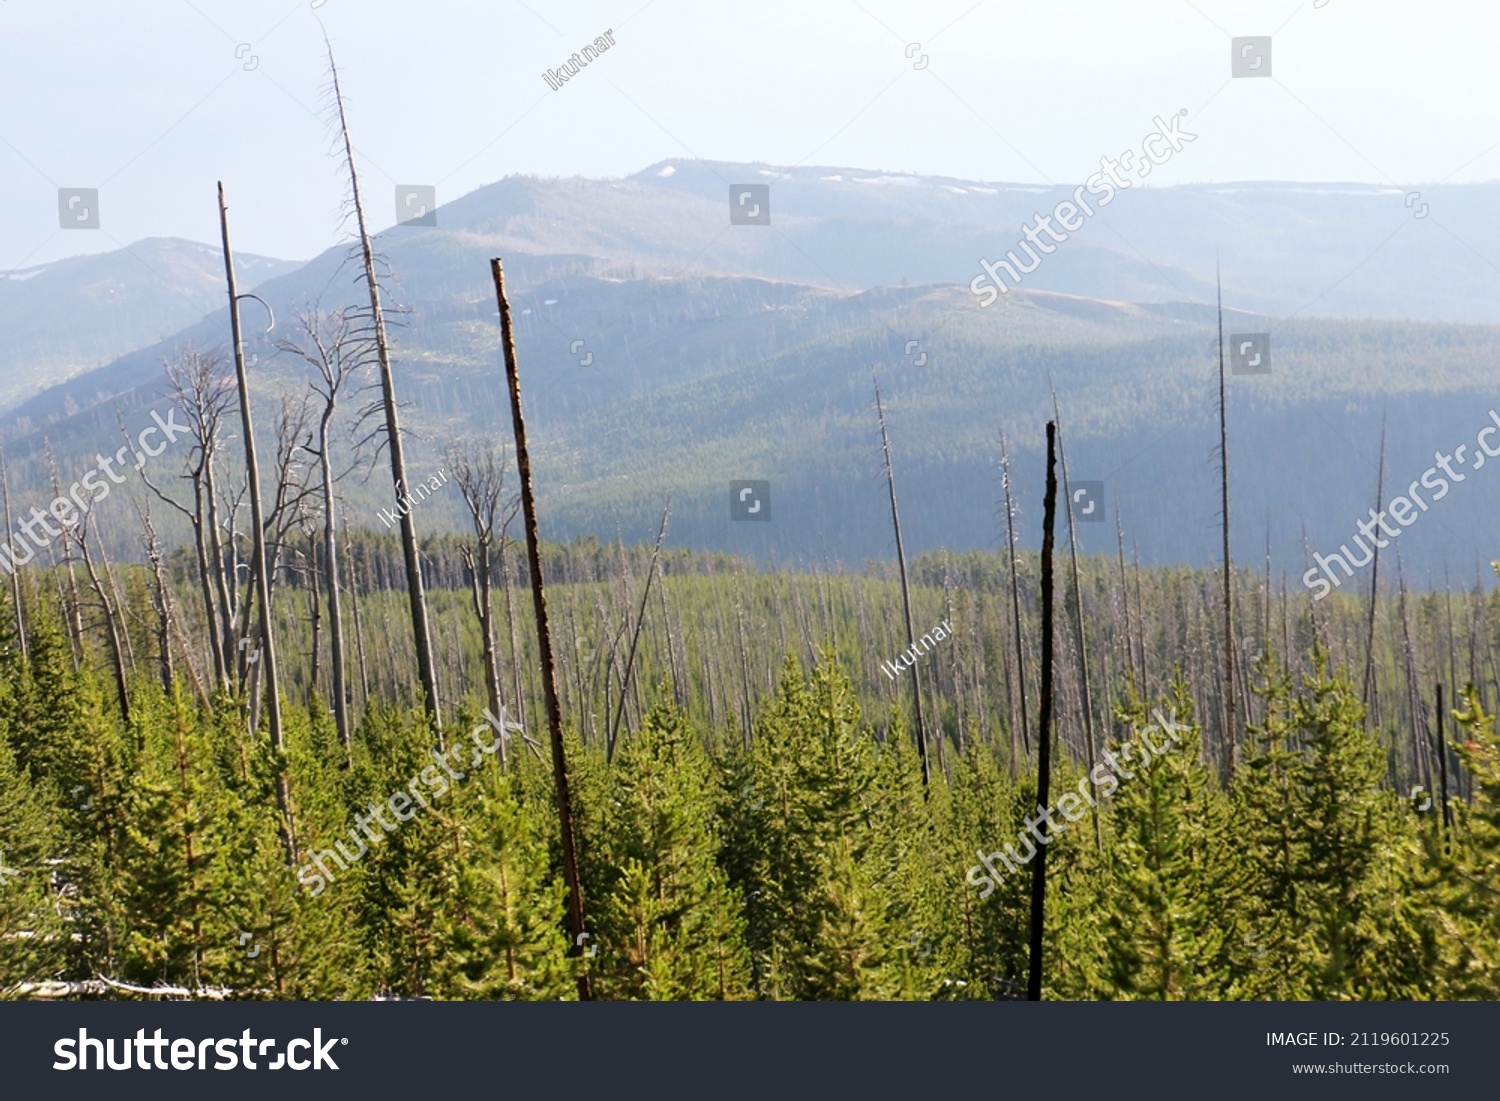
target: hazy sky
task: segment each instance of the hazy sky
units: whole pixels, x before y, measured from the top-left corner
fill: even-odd
[[[1500,178],[1500,67],[1493,61],[1500,6],[1484,0],[1399,3],[1394,0],[1075,0],[760,0],[734,3],[679,0],[427,0],[0,0],[0,271],[123,245],[150,235],[216,240],[215,179],[228,187],[238,249],[304,259],[341,240],[341,185],[323,112],[327,79],[320,21],[337,54],[375,225],[394,222],[394,184],[435,184],[440,203],[510,174],[624,176],[663,159],[691,157],[918,172],[993,181],[1076,184],[1154,129],[1152,118],[1187,110],[1181,127],[1197,138],[1151,176],[1150,184],[1247,180],[1366,181],[1437,193],[1437,185]],[[99,230],[60,230],[57,190],[68,186],[100,188]],[[1232,36],[1272,35],[1271,78],[1230,78]],[[609,28],[617,45],[555,92],[541,76]]]

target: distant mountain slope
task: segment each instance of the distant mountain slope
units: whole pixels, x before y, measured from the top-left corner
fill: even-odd
[[[855,289],[903,283],[971,283],[982,257],[996,260],[1020,241],[1022,222],[1070,197],[1082,179],[1051,187],[907,175],[846,168],[671,160],[621,180],[511,178],[479,189],[439,209],[439,230],[468,234],[502,251],[579,253],[665,273],[692,271],[744,274]],[[1500,323],[1500,182],[1429,189],[1410,203],[1400,189],[1358,184],[1249,183],[1145,187],[1119,192],[1024,280],[1025,287],[1123,301],[1212,301],[1215,251],[1221,256],[1227,300],[1264,314],[1403,318]],[[729,226],[729,184],[762,183],[770,186],[771,226]]]
[[[548,536],[649,537],[669,490],[678,542],[788,560],[886,558],[892,548],[882,515],[869,372],[875,364],[886,390],[909,548],[992,544],[998,427],[1010,434],[1026,541],[1036,544],[1041,427],[1050,414],[1049,373],[1057,384],[1073,478],[1102,481],[1110,518],[1118,501],[1128,537],[1148,561],[1201,564],[1216,559],[1213,268],[1195,250],[1218,234],[1224,249],[1228,332],[1270,332],[1273,374],[1230,378],[1230,443],[1236,556],[1263,563],[1268,527],[1275,566],[1300,573],[1304,549],[1335,550],[1374,498],[1381,412],[1390,420],[1389,486],[1421,477],[1437,449],[1470,443],[1493,404],[1500,329],[1490,325],[1325,318],[1337,296],[1361,279],[1381,310],[1489,316],[1496,302],[1459,262],[1422,283],[1387,269],[1406,243],[1417,249],[1433,218],[1500,191],[1489,185],[1448,190],[1423,221],[1378,190],[1275,185],[1135,191],[1110,208],[1124,237],[1155,252],[1130,253],[1102,222],[1052,255],[1023,287],[985,309],[966,287],[970,264],[1034,209],[1065,192],[815,169],[780,170],[673,162],[620,181],[507,179],[439,208],[437,228],[394,227],[376,240],[392,271],[395,366],[414,473],[436,465],[445,445],[471,437],[509,439],[489,257],[505,258]],[[78,461],[118,436],[112,401],[136,418],[164,396],[160,360],[185,344],[228,346],[224,309],[197,323],[30,399],[0,421],[15,486],[41,493],[43,439]],[[269,336],[249,317],[252,382],[269,432],[274,395],[303,378],[269,341],[288,334],[295,309],[359,302],[356,272],[342,247],[258,284],[282,324]],[[1409,572],[1467,571],[1500,548],[1500,478],[1481,471],[1400,543]],[[749,182],[771,180],[772,226],[729,226],[726,178]],[[729,521],[727,491],[732,478],[771,480],[775,502],[771,524]],[[348,488],[356,526],[390,503],[380,473]],[[424,503],[424,529],[457,522],[455,501]],[[1113,525],[1081,524],[1084,549],[1110,551]],[[1479,212],[1463,226],[1470,242],[1494,233],[1495,215]],[[1312,289],[1347,260],[1355,273],[1328,295]],[[1266,301],[1290,304],[1283,315],[1245,312]]]
[[[10,408],[27,397],[179,331],[224,301],[222,255],[217,248],[175,238],[152,238],[112,252],[75,257],[35,267],[0,273],[0,409]],[[238,257],[241,286],[248,291],[267,279],[298,267],[296,263],[247,254]]]

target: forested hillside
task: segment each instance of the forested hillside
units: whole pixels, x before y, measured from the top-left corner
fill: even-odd
[[[346,576],[355,725],[345,746],[328,709],[327,636],[306,562],[278,585],[286,763],[246,726],[243,690],[211,684],[199,639],[191,561],[177,560],[164,595],[148,570],[119,568],[94,599],[81,591],[76,637],[67,570],[28,573],[24,653],[9,600],[0,606],[0,862],[15,871],[0,892],[0,989],[6,997],[165,995],[223,998],[570,998],[581,970],[603,998],[1010,998],[1025,990],[1029,868],[994,885],[982,868],[1025,853],[1034,812],[1036,691],[1036,556],[1019,562],[1025,648],[1017,663],[1004,557],[931,555],[912,562],[915,622],[952,627],[921,668],[934,767],[924,792],[905,687],[879,668],[898,654],[899,588],[890,577],[758,573],[735,561],[668,553],[653,571],[650,550],[587,543],[547,550],[588,936],[571,959],[535,643],[516,546],[499,545],[498,715],[486,695],[482,636],[457,543],[427,544],[443,697],[454,705],[438,743],[414,702],[395,537],[356,540]],[[1237,580],[1250,668],[1241,669],[1243,755],[1226,779],[1210,575],[1139,568],[1101,557],[1081,564],[1089,697],[1076,649],[1060,649],[1054,793],[1088,787],[1090,739],[1121,761],[1089,811],[1051,843],[1046,995],[1075,998],[1492,998],[1498,996],[1500,746],[1479,698],[1492,702],[1500,604],[1485,595],[1381,599],[1371,689],[1361,693],[1365,603],[1338,596],[1320,606],[1248,572]],[[1431,686],[1457,675],[1492,687],[1458,700],[1439,742]],[[111,676],[103,598],[113,596],[127,660],[123,683]],[[279,766],[288,780],[296,860],[290,865],[274,792]],[[1142,766],[1166,716],[1176,743]]]

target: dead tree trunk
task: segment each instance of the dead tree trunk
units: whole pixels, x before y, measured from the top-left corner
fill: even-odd
[[[350,604],[354,622],[358,665],[359,665],[361,689],[361,707],[367,707],[370,693],[370,687],[362,621],[360,609],[359,575],[355,572],[354,561],[350,541],[346,538],[344,543],[345,561],[347,568]],[[343,517],[345,531],[348,532],[347,513],[341,500],[340,511]]]
[[[626,662],[625,682],[622,686],[620,703],[608,732],[606,755],[607,762],[612,761],[613,754],[628,687],[632,677],[637,646],[645,618],[646,609],[659,558],[661,545],[667,529],[670,507],[669,496],[662,518],[641,600]]]
[[[505,477],[505,463],[491,448],[483,449],[471,460],[465,448],[455,446],[449,450],[447,462],[466,505],[474,531],[474,545],[461,547],[460,554],[469,571],[472,600],[481,635],[483,667],[487,701],[491,714],[500,716],[502,705],[493,596],[494,546],[497,538],[504,543],[510,523],[520,506],[518,497],[505,517],[500,516]],[[502,768],[507,765],[506,739],[501,737],[500,760]]]
[[[223,184],[217,185],[231,328],[252,518],[252,567],[260,608],[259,652],[258,661],[265,680],[270,740],[275,764],[277,803],[282,820],[283,838],[289,864],[295,864],[297,853],[283,738],[270,590],[264,543],[264,525],[257,460],[239,309],[240,296],[237,291]]]
[[[1049,806],[1053,669],[1053,552],[1057,488],[1056,469],[1056,424],[1050,421],[1046,427],[1047,447],[1047,468],[1043,523],[1043,543],[1041,555],[1041,629],[1042,641],[1040,705],[1037,760],[1038,768],[1036,790],[1039,809]],[[1046,860],[1050,837],[1038,846],[1033,865],[1030,922],[1028,1000],[1040,1001],[1042,996],[1046,875]]]
[[[93,519],[92,510],[81,515],[74,533],[64,526],[64,539],[77,541],[88,578],[104,618],[105,635],[109,648],[112,668],[115,678],[122,721],[128,728],[130,721],[130,706],[124,647],[114,604],[92,560],[87,541],[87,526]]]
[[[1082,597],[1078,563],[1075,523],[1072,508],[1073,500],[1069,481],[1065,450],[1059,428],[1057,432],[1057,447],[1062,469],[1064,495],[1067,509],[1073,603],[1073,622],[1076,646],[1078,652],[1081,704],[1084,716],[1086,758],[1089,771],[1090,788],[1095,798],[1091,816],[1097,852],[1103,852],[1097,805],[1097,787],[1093,780],[1096,758],[1091,691],[1089,681],[1089,667],[1082,611]],[[1055,423],[1060,425],[1055,390],[1053,396]]]
[[[75,672],[80,667],[84,651],[84,628],[75,569],[72,539],[68,538],[64,528],[63,547],[63,558],[66,568],[68,583],[67,591],[68,595],[67,610],[69,629],[73,647]],[[44,439],[44,445],[50,479],[55,499],[61,497],[61,489],[50,439]],[[48,543],[49,554],[53,554],[52,545]],[[47,531],[47,522],[43,520],[43,529]],[[33,516],[38,510],[33,508]]]
[[[351,334],[349,310],[339,310],[326,317],[314,309],[300,316],[301,338],[278,342],[278,347],[305,360],[317,372],[312,387],[322,401],[317,430],[318,446],[312,453],[318,458],[323,514],[322,535],[322,566],[328,589],[331,694],[338,737],[347,751],[350,745],[349,696],[335,506],[335,485],[339,478],[333,471],[332,450],[333,422],[340,394],[361,362],[366,344]]]
[[[1015,515],[1006,444],[1002,430],[1000,437],[1002,480],[1005,502],[1007,544],[1012,602],[1015,654],[1018,676],[1022,738],[1026,753],[1030,757],[1029,720],[1019,593],[1014,519]]]
[[[153,578],[153,605],[157,618],[156,633],[157,637],[159,672],[164,693],[170,698],[173,690],[174,670],[171,648],[172,623],[173,617],[170,585],[157,538],[148,510],[142,512],[143,540]],[[190,665],[191,657],[185,651],[184,657]],[[197,682],[195,674],[192,679]]]
[[[542,670],[542,688],[550,737],[564,876],[569,894],[569,956],[581,958],[587,936],[583,896],[575,846],[574,817],[569,774],[563,737],[553,652],[540,555],[538,529],[510,310],[504,287],[503,267],[499,258],[493,258],[492,271],[501,322],[503,349],[510,397],[531,584]],[[579,971],[577,986],[580,1000],[591,1000],[591,984],[587,969]]]
[[[1218,383],[1220,444],[1223,576],[1224,653],[1224,729],[1227,775],[1232,777],[1237,763],[1236,715],[1234,686],[1235,676],[1235,646],[1233,626],[1233,588],[1230,549],[1230,527],[1224,357],[1222,299],[1222,288],[1216,259],[1216,272],[1219,358],[1218,369]]]
[[[1372,535],[1373,551],[1366,640],[1366,659],[1364,672],[1362,696],[1368,715],[1373,715],[1374,705],[1372,699],[1374,663],[1374,647],[1377,605],[1379,553],[1382,541]],[[1386,434],[1385,415],[1383,411],[1377,482],[1377,492],[1374,512],[1379,515],[1383,504],[1383,487]]]
[[[1448,797],[1448,787],[1447,750],[1445,730],[1444,687],[1439,681],[1436,685],[1436,729],[1438,746],[1441,810],[1445,850],[1448,844],[1448,836],[1452,828],[1451,810]]]
[[[878,383],[872,366],[872,374],[884,459],[884,471],[886,475],[898,562],[907,647],[913,652],[916,647],[916,637],[910,603],[909,583],[899,520],[891,456]],[[923,717],[919,663],[914,657],[910,667],[915,718],[914,737],[918,748],[921,765],[924,795],[928,790],[930,779],[926,733]]]
[[[1117,557],[1121,591],[1121,600],[1123,616],[1124,645],[1128,680],[1134,690],[1140,691],[1140,685],[1136,675],[1132,644],[1132,624],[1129,593],[1123,551],[1123,530],[1119,506],[1117,498],[1116,503]]]
[[[317,533],[309,527],[304,530],[304,537],[307,541],[304,572],[306,581],[311,628],[310,667],[308,685],[308,705],[313,705],[317,699],[321,675],[322,615],[322,600],[319,563],[319,542]],[[340,738],[347,749],[347,744],[341,732]]]
[[[29,657],[26,634],[21,571],[21,563],[11,551],[10,556],[11,561],[9,566],[17,644],[23,659]],[[13,531],[8,491],[8,472],[4,462],[3,451],[0,451],[0,497],[3,497],[4,518],[6,537],[10,538]]]
[[[394,498],[399,503],[408,495],[408,482],[379,283],[376,278],[373,252],[366,224],[359,184],[337,71],[329,48],[329,65],[342,143],[351,185],[352,203],[360,240],[364,276],[369,293],[372,324],[378,359],[386,437],[389,452]],[[425,595],[412,508],[402,511],[400,527],[415,650],[429,723],[440,749],[445,747]]]

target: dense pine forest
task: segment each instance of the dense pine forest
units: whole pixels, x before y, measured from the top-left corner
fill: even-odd
[[[272,750],[247,646],[218,676],[194,560],[185,550],[151,568],[81,562],[25,571],[0,612],[0,862],[13,871],[0,891],[0,989],[6,997],[372,998],[574,998],[583,973],[596,999],[978,999],[1022,997],[1027,969],[1029,869],[982,893],[965,873],[1015,839],[1035,812],[1037,555],[1018,555],[1014,607],[1005,555],[924,555],[910,564],[917,629],[948,620],[952,634],[919,660],[931,774],[924,791],[908,687],[880,669],[902,650],[899,584],[885,566],[836,575],[757,571],[728,557],[587,542],[544,547],[587,936],[572,944],[524,555],[502,528],[493,540],[435,536],[422,544],[445,723],[436,735],[421,708],[395,535],[359,534],[341,549],[350,724],[345,742],[330,704],[328,593],[316,549],[278,565],[274,592],[282,667],[282,752]],[[1500,994],[1500,750],[1485,703],[1493,678],[1500,602],[1486,593],[1338,595],[1318,603],[1250,571],[1235,576],[1246,662],[1237,663],[1238,760],[1232,770],[1223,732],[1217,574],[1138,569],[1123,557],[1080,561],[1078,589],[1058,588],[1057,737],[1052,793],[1085,784],[1090,757],[1138,739],[1158,710],[1180,726],[1177,748],[1124,772],[1078,825],[1053,836],[1048,866],[1046,996],[1063,998],[1490,999]],[[493,554],[493,593],[481,592],[475,552]]]
[[[673,545],[671,493],[718,484],[719,467],[643,415],[656,466],[635,482],[663,495],[656,539],[543,541],[549,515],[584,506],[603,530],[611,514],[602,496],[537,501],[516,336],[502,261],[491,260],[494,303],[449,295],[471,359],[504,368],[510,423],[403,427],[410,392],[445,369],[419,351],[403,364],[392,330],[426,323],[395,308],[369,228],[332,50],[329,120],[349,199],[350,248],[336,272],[358,301],[287,312],[238,289],[225,188],[217,193],[229,323],[210,345],[175,345],[150,401],[92,401],[65,449],[28,421],[10,439],[23,476],[0,466],[0,878],[0,998],[62,999],[1415,999],[1500,997],[1500,751],[1490,710],[1500,687],[1500,594],[1481,579],[1413,589],[1397,546],[1323,600],[1272,569],[1270,518],[1264,569],[1233,559],[1222,308],[1216,311],[1219,547],[1213,568],[1144,566],[1117,502],[1113,554],[1080,554],[1065,450],[1060,524],[1054,450],[1077,407],[1049,388],[1050,414],[1033,417],[1056,348],[1039,339],[997,366],[961,356],[988,385],[1030,392],[1028,441],[928,435],[992,476],[964,507],[993,521],[995,551],[906,553],[897,494],[914,421],[889,422],[877,370],[822,384],[874,404],[869,414],[823,413],[846,428],[837,465],[847,479],[883,463],[882,508],[859,518],[895,552],[860,569],[789,567]],[[1199,335],[1158,336],[1160,384],[1206,425]],[[699,434],[718,442],[733,393],[707,375],[692,382]],[[758,448],[789,451],[820,434],[779,407]],[[1013,478],[1009,457],[1040,446],[1046,416],[1048,487]],[[1204,512],[1165,495],[1149,523],[1204,527]],[[781,337],[755,306],[753,356],[774,361]],[[843,365],[871,363],[866,341],[831,340]],[[989,410],[991,390],[952,388],[948,399]],[[1384,434],[1370,515],[1387,503]],[[550,478],[572,460],[545,430]],[[612,434],[579,417],[594,447],[613,448]],[[1454,361],[1477,372],[1483,332]]]

